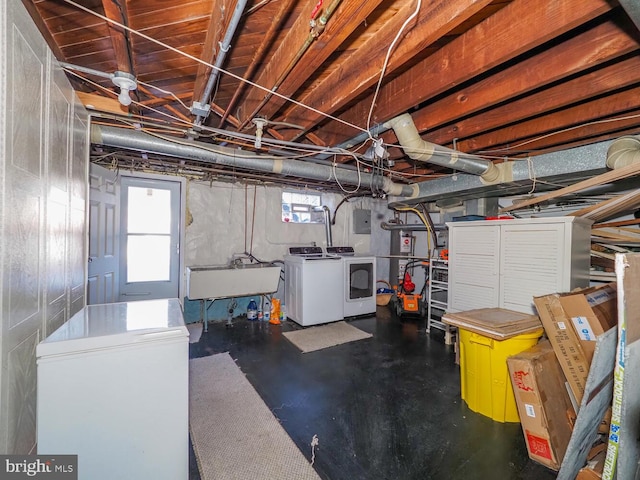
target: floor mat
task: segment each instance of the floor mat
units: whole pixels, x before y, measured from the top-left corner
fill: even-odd
[[[304,353],[320,350],[342,344],[372,337],[372,335],[342,321],[334,323],[288,332],[282,334]]]
[[[190,432],[202,480],[244,480],[251,479],[306,480],[320,480],[319,476],[285,431],[227,352],[207,357],[190,360]],[[311,438],[308,457],[312,456]]]

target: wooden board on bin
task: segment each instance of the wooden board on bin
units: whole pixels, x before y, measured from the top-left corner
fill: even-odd
[[[542,325],[538,316],[509,310],[500,308],[485,308],[453,313],[447,313],[441,318],[444,323],[474,332],[484,336],[498,340],[504,340],[508,338],[542,329]]]

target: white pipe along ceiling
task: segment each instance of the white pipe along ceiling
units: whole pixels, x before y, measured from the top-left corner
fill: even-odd
[[[384,123],[383,126],[393,129],[405,153],[412,159],[431,163],[474,175],[479,175],[485,183],[499,183],[510,179],[502,174],[509,167],[499,167],[489,160],[428,142],[422,139],[410,114],[406,113]]]
[[[614,169],[619,168],[640,162],[640,136],[625,136],[613,141],[607,152],[607,156],[606,163],[609,168]]]
[[[365,185],[380,189],[389,195],[408,198],[415,197],[418,191],[418,185],[400,185],[385,177],[341,168],[337,166],[322,165],[296,160],[284,159],[280,160],[246,151],[188,140],[172,141],[156,137],[140,131],[115,127],[94,125],[91,128],[91,143],[145,152],[161,154],[173,157],[198,161],[205,163],[217,164],[282,175],[325,181],[332,178],[344,185]]]

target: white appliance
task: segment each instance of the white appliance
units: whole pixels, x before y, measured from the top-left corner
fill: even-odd
[[[327,255],[340,256],[343,260],[343,275],[344,281],[343,296],[344,306],[343,308],[345,317],[351,317],[376,313],[376,261],[375,256],[368,255],[356,254],[353,247],[327,247]]]
[[[178,299],[166,299],[87,306],[37,346],[37,437],[39,454],[78,454],[78,479],[91,480],[135,479],[174,480],[187,479],[189,474],[188,455],[188,333]]]
[[[375,257],[367,256],[356,256],[350,257],[343,257],[344,273],[345,277],[344,294],[344,317],[372,314],[376,313],[376,261]]]
[[[321,247],[292,247],[284,258],[285,266],[285,303],[288,317],[302,326],[316,325],[344,319],[344,283],[343,262],[341,257],[325,255]]]

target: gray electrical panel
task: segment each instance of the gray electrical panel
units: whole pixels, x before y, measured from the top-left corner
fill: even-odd
[[[371,209],[355,209],[353,212],[353,226],[355,234],[371,234]]]

